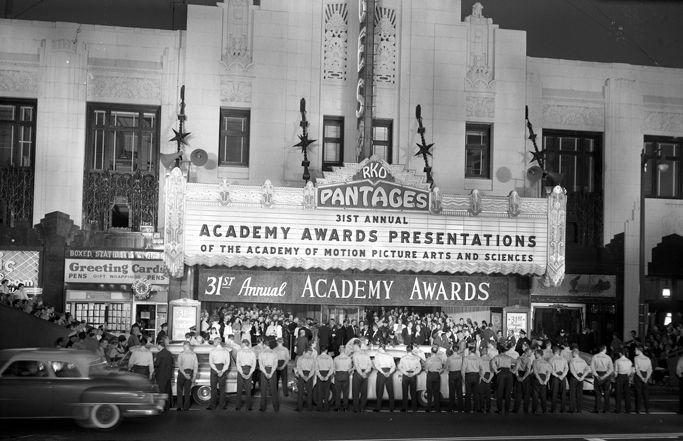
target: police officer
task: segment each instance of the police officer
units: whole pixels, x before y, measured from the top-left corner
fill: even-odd
[[[465,412],[472,413],[478,408],[477,388],[480,380],[480,358],[476,355],[474,345],[469,345],[465,350],[462,363],[461,374],[464,379],[465,385]]]
[[[220,336],[214,339],[214,347],[209,354],[210,375],[211,397],[211,402],[207,409],[212,410],[216,408],[216,402],[218,399],[218,406],[225,409],[227,405],[226,400],[226,394],[225,389],[227,377],[226,373],[229,369],[230,363],[230,352],[223,347]]]
[[[334,361],[331,355],[334,351],[328,351],[325,346],[321,347],[321,352],[316,359],[316,373],[318,397],[317,402],[317,411],[328,411],[330,406],[329,399],[331,384],[331,380],[334,375]]]
[[[406,413],[408,406],[408,401],[410,397],[413,412],[417,412],[417,375],[421,372],[422,368],[420,359],[413,352],[413,346],[409,343],[406,347],[407,354],[403,356],[399,362],[398,369],[402,376],[402,411]]]
[[[529,412],[530,408],[531,384],[533,352],[528,345],[524,345],[524,351],[515,364],[514,371],[515,378],[514,393],[514,413],[518,413],[521,405],[523,407],[523,411],[525,414]]]
[[[394,399],[393,374],[396,369],[396,365],[393,356],[387,354],[385,344],[381,344],[374,358],[374,366],[377,371],[376,382],[376,406],[374,411],[378,413],[381,409],[385,389],[389,400],[389,408],[390,412],[394,412]]]
[[[267,396],[270,394],[274,411],[279,412],[279,396],[277,388],[277,379],[278,355],[274,350],[276,343],[274,337],[268,337],[268,342],[264,349],[259,353],[258,360],[258,364],[260,372],[260,385],[261,389],[260,410],[265,412],[267,405]]]
[[[569,370],[567,361],[561,354],[560,346],[555,346],[553,349],[553,355],[549,360],[551,367],[551,380],[550,384],[551,390],[551,411],[553,414],[556,410],[556,403],[559,397],[560,403],[560,412],[564,414],[566,401],[565,390],[565,379]]]
[[[598,413],[601,408],[603,413],[606,413],[609,405],[610,385],[610,377],[614,371],[614,367],[611,359],[606,353],[607,347],[604,344],[599,347],[599,352],[593,356],[590,365],[594,380],[595,398],[595,402],[594,413]],[[602,401],[602,406],[600,405]]]
[[[367,400],[368,378],[373,369],[371,357],[366,350],[361,348],[359,344],[354,345],[353,364],[355,370],[352,381],[352,387],[353,409],[354,412],[363,412],[366,410]]]
[[[487,352],[487,348],[482,348],[482,353],[479,364],[480,380],[477,386],[476,394],[479,407],[477,410],[484,413],[491,413],[491,383],[493,379],[493,374],[491,368],[491,358]]]
[[[246,396],[246,402],[248,411],[252,409],[252,376],[255,372],[257,363],[255,353],[251,347],[251,341],[243,338],[241,348],[236,355],[236,365],[238,373],[237,378],[237,394],[236,411],[240,411],[243,403],[243,392]]]
[[[277,375],[276,383],[281,382],[282,391],[285,398],[289,395],[288,382],[288,364],[290,360],[290,353],[289,349],[284,346],[282,338],[277,338],[277,345],[274,350],[278,357],[278,366],[276,375]]]
[[[297,359],[295,371],[298,378],[297,383],[298,392],[297,397],[297,411],[302,411],[304,404],[304,394],[306,397],[306,404],[311,411],[312,409],[312,401],[313,379],[316,373],[316,361],[313,355],[312,347],[308,346],[305,349],[303,354]]]
[[[572,351],[572,358],[569,363],[569,370],[571,374],[569,377],[570,399],[569,407],[571,412],[582,413],[582,407],[583,381],[590,371],[590,370],[587,364],[580,356],[578,348],[574,348]]]
[[[513,360],[505,351],[497,355],[492,359],[491,364],[492,369],[496,376],[497,380],[496,399],[497,409],[497,413],[509,414],[511,397],[513,382],[512,368]],[[502,349],[506,351],[507,347]]]
[[[453,412],[456,411],[455,403],[457,398],[457,410],[460,412],[464,412],[463,403],[463,380],[461,371],[462,367],[463,358],[462,354],[456,352],[452,349],[447,350],[446,368],[448,371],[449,403],[449,412]]]
[[[428,405],[426,411],[428,412],[433,409],[436,413],[440,411],[440,382],[441,374],[444,369],[444,364],[438,353],[439,346],[433,345],[431,349],[431,356],[426,360],[425,367],[427,374],[426,384]]]
[[[335,382],[335,396],[336,400],[335,407],[337,411],[349,411],[348,401],[350,384],[350,376],[353,371],[353,365],[351,357],[350,357],[343,348],[340,353],[334,360]]]
[[[636,346],[635,349],[634,365],[635,371],[634,379],[635,393],[635,412],[639,414],[641,401],[643,405],[645,412],[649,414],[649,398],[648,383],[652,373],[652,364],[650,358],[644,355],[641,346]]]
[[[633,363],[626,356],[626,351],[623,349],[617,352],[617,358],[614,364],[616,379],[615,384],[616,392],[615,413],[621,413],[622,398],[624,402],[624,409],[627,414],[630,413],[630,390],[629,379],[633,369]]]
[[[536,414],[539,400],[543,414],[545,414],[547,410],[547,406],[546,402],[547,398],[547,389],[550,378],[551,366],[544,358],[544,352],[541,350],[535,350],[535,359],[532,365],[533,373],[534,376],[532,386],[532,412]]]

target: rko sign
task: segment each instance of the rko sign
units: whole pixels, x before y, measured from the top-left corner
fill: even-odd
[[[429,211],[429,190],[410,187],[397,184],[389,169],[380,161],[371,160],[364,165],[353,177],[350,182],[327,184],[318,186],[318,207],[341,208],[383,209],[421,211]]]

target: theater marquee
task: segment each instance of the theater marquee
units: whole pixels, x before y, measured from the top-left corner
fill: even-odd
[[[560,282],[564,273],[564,232],[566,195],[558,186],[547,199],[521,198],[514,192],[508,197],[483,196],[476,191],[464,196],[441,194],[437,188],[431,191],[420,176],[373,158],[329,173],[314,187],[310,182],[304,189],[288,187],[275,188],[268,181],[262,186],[232,186],[225,180],[217,185],[185,183],[180,171],[174,169],[167,181],[165,260],[175,277],[181,276],[183,264],[191,265],[318,269],[415,271],[546,275],[552,285]]]

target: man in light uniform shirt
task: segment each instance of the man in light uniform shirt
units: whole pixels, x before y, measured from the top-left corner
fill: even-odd
[[[211,398],[211,402],[207,409],[212,410],[216,409],[216,401],[219,400],[218,406],[225,410],[227,405],[226,400],[226,395],[225,390],[227,375],[230,365],[230,353],[223,347],[220,336],[214,339],[214,347],[209,353],[209,363],[211,370],[210,374]]]
[[[610,377],[614,371],[614,367],[611,359],[606,353],[607,349],[605,345],[601,345],[599,349],[599,353],[595,354],[592,359],[590,365],[594,380],[595,402],[594,413],[598,413],[602,407],[603,413],[606,413],[609,405],[610,388]],[[600,404],[602,400],[602,406]]]
[[[251,342],[248,338],[242,339],[242,345],[236,356],[236,365],[238,373],[237,378],[237,396],[236,411],[240,411],[242,407],[243,394],[246,394],[246,402],[248,411],[252,409],[252,376],[256,369],[257,362],[255,353],[251,347]]]
[[[449,401],[449,412],[456,412],[455,402],[457,397],[457,411],[464,412],[463,403],[463,380],[461,372],[463,359],[463,355],[450,349],[447,352],[446,367],[448,371]]]
[[[274,411],[279,412],[279,396],[277,388],[277,379],[278,355],[273,349],[276,345],[274,337],[268,337],[268,343],[259,354],[258,359],[258,365],[260,372],[260,385],[261,389],[260,410],[265,411],[267,407],[267,395],[271,396]]]
[[[177,380],[177,397],[178,395],[177,411],[188,411],[191,403],[191,390],[193,382],[196,378],[198,370],[198,360],[196,355],[192,350],[190,345],[187,341],[183,343],[183,351],[178,355],[176,364],[178,369]]]
[[[425,367],[427,374],[426,382],[427,396],[427,412],[433,410],[436,412],[440,412],[440,386],[441,374],[444,369],[444,360],[438,355],[439,347],[435,345],[431,349],[431,356],[426,360]]]
[[[402,376],[402,411],[406,413],[408,406],[408,401],[410,397],[413,412],[417,412],[417,376],[421,371],[422,368],[420,359],[413,352],[413,348],[412,344],[408,344],[406,347],[407,354],[403,356],[399,362],[398,369]]]
[[[556,408],[556,404],[559,397],[560,403],[560,412],[564,414],[566,401],[566,394],[565,379],[569,370],[567,360],[561,356],[560,347],[556,346],[553,349],[553,356],[550,358],[549,362],[551,366],[551,380],[550,384],[551,392],[551,412],[555,414]]]
[[[630,388],[629,379],[633,371],[633,363],[626,356],[626,349],[624,348],[616,353],[617,360],[614,363],[614,367],[616,376],[615,387],[616,391],[615,404],[615,413],[621,413],[622,398],[624,402],[624,409],[627,414],[630,413],[630,403],[631,399],[630,394]]]
[[[543,351],[539,350],[536,350],[535,355],[535,359],[532,365],[533,374],[532,405],[532,411],[535,415],[537,411],[539,401],[543,413],[545,414],[547,410],[547,406],[546,402],[547,398],[547,391],[548,383],[550,380],[551,366],[543,357]]]
[[[128,362],[128,366],[130,371],[147,377],[151,380],[154,374],[154,365],[153,356],[150,350],[145,346],[143,337],[143,344],[131,347],[131,355]]]
[[[317,402],[317,411],[328,411],[330,406],[329,399],[330,394],[331,380],[334,375],[334,361],[327,348],[323,346],[321,349],[321,353],[316,359],[316,368],[317,390],[318,395]]]
[[[493,379],[493,374],[491,370],[491,358],[488,354],[487,348],[483,348],[479,363],[480,381],[477,387],[476,395],[479,407],[477,410],[484,413],[491,413],[491,383]]]
[[[641,346],[636,346],[635,349],[634,365],[635,371],[634,381],[635,391],[635,412],[639,414],[641,402],[643,404],[645,412],[649,413],[649,388],[648,383],[653,371],[651,360],[643,354]]]
[[[371,359],[366,349],[361,349],[358,345],[354,345],[354,352],[352,357],[355,370],[352,381],[352,388],[353,408],[354,412],[364,412],[366,408],[367,402],[368,378],[373,368]]]
[[[348,411],[349,408],[348,403],[350,384],[350,377],[353,370],[353,365],[351,357],[342,349],[340,354],[334,358],[334,368],[335,374],[334,378],[335,388],[335,399],[336,397],[335,407],[337,411]]]
[[[290,351],[283,344],[283,339],[278,337],[277,341],[277,345],[274,350],[278,357],[278,363],[277,376],[276,383],[281,382],[282,391],[285,398],[289,395],[288,384],[288,364],[290,360]]]
[[[394,412],[394,399],[393,374],[396,369],[396,365],[393,356],[387,354],[385,344],[381,344],[374,358],[373,364],[377,371],[376,382],[376,402],[375,411],[377,412],[381,410],[385,388],[389,401],[389,408],[390,412]]]
[[[508,355],[506,351],[493,357],[491,364],[492,369],[496,376],[497,380],[496,401],[498,414],[499,413],[509,414],[511,403],[510,404],[513,385],[512,365],[514,360]]]
[[[311,412],[312,409],[313,378],[316,373],[316,361],[313,355],[312,349],[309,345],[305,350],[303,354],[297,359],[295,372],[298,378],[297,383],[298,388],[297,401],[297,411],[302,411],[304,406],[304,395],[306,395],[306,404]]]
[[[578,348],[572,349],[572,358],[569,363],[569,369],[571,374],[569,378],[570,395],[569,412],[582,413],[582,407],[583,381],[590,371],[587,363],[580,356]]]
[[[513,369],[515,375],[514,396],[514,413],[518,413],[521,405],[523,407],[523,411],[525,414],[529,412],[530,408],[532,364],[533,360],[533,352],[528,345],[523,344],[524,350],[523,354],[518,358]]]
[[[464,379],[465,387],[465,404],[464,408],[466,413],[472,413],[479,407],[478,405],[477,390],[480,379],[480,358],[475,354],[476,349],[472,344],[465,349],[462,363],[461,374]],[[474,409],[473,406],[473,400],[474,402]]]

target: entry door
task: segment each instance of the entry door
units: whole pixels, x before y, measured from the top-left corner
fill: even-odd
[[[157,305],[153,304],[142,304],[138,303],[136,306],[135,318],[136,322],[140,324],[141,331],[145,332],[152,340],[150,341],[154,343],[158,326],[156,313]]]
[[[544,331],[549,337],[554,338],[559,335],[561,330],[563,330],[568,333],[577,333],[581,331],[582,317],[582,308],[578,307],[554,306],[538,307],[534,308],[534,329],[537,331]]]
[[[333,306],[329,306],[329,317],[334,318],[337,323],[342,324],[344,319],[348,319],[349,321],[354,320],[358,321],[360,315],[359,308],[355,307]]]

